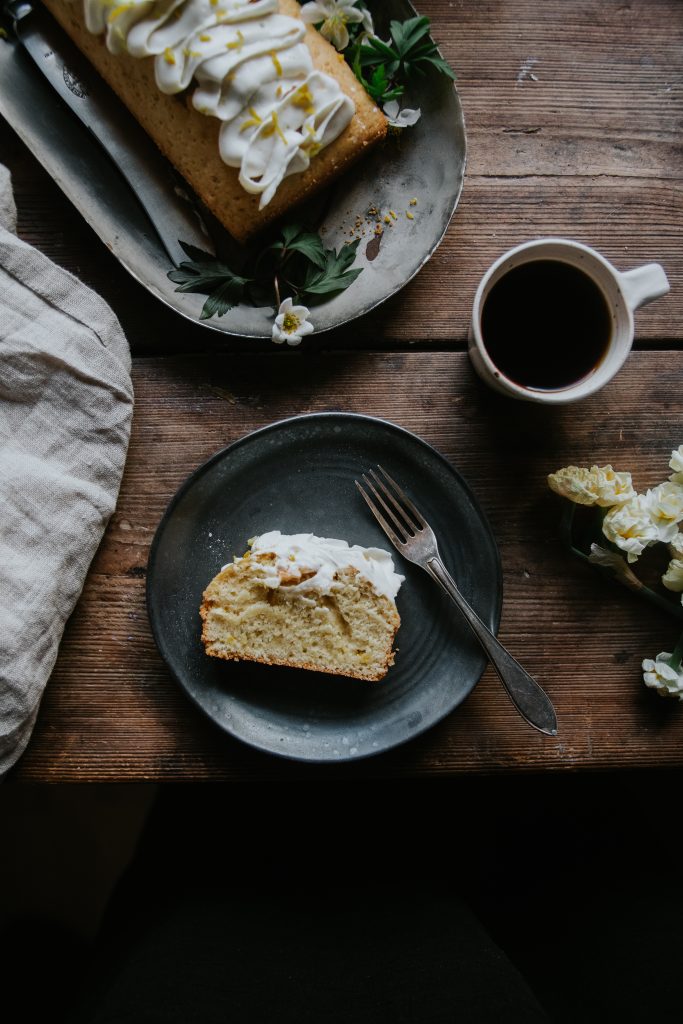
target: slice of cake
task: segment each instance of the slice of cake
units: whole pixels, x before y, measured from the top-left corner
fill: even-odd
[[[313,27],[303,24],[297,0],[107,0],[43,0],[48,9],[215,216],[237,240],[244,241],[344,171],[387,132],[388,120],[372,101],[342,57]]]
[[[248,660],[300,668],[374,681],[381,679],[394,662],[393,641],[401,621],[394,600],[404,578],[395,572],[392,557],[387,551],[307,534],[284,535],[274,530],[252,540],[249,552],[225,566],[206,588],[200,612],[203,622],[202,640],[208,655],[229,660]]]

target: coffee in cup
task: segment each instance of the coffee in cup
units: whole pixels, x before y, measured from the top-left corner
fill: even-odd
[[[584,245],[566,239],[548,238],[520,245],[499,258],[482,278],[475,298],[469,340],[470,356],[479,375],[497,390],[522,400],[550,403],[566,403],[589,395],[609,381],[624,363],[633,343],[633,311],[639,306],[668,292],[669,284],[661,265],[650,264],[621,274],[598,253]]]

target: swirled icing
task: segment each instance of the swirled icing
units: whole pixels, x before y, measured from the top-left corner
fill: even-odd
[[[83,0],[86,28],[94,34],[105,33],[106,47],[114,54],[125,52],[136,58],[155,57],[155,83],[164,94],[176,94],[193,87],[191,103],[200,113],[220,119],[219,152],[225,164],[239,169],[239,182],[247,192],[260,195],[259,209],[268,205],[285,176],[305,171],[314,155],[337,138],[352,118],[356,107],[334,78],[314,69],[312,58],[304,39],[306,28],[302,21],[279,13],[277,0]]]
[[[265,585],[274,589],[282,586],[283,578],[287,580],[286,591],[299,594],[314,590],[329,595],[340,586],[336,579],[337,573],[352,567],[370,582],[375,592],[394,601],[404,577],[395,572],[391,554],[383,549],[350,545],[344,540],[322,538],[312,534],[283,535],[280,531],[270,531],[251,540],[251,554],[235,561],[240,564],[247,557],[257,560],[260,555],[273,555],[273,560],[257,561],[258,571]]]

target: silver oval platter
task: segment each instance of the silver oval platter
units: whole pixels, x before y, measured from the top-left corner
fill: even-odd
[[[355,264],[364,270],[347,290],[315,307],[316,332],[327,331],[363,315],[390,298],[418,273],[442,240],[458,202],[462,188],[466,158],[466,141],[463,114],[457,90],[446,77],[432,72],[419,80],[415,90],[402,98],[402,106],[421,109],[421,118],[414,126],[393,134],[317,199],[313,210],[307,203],[306,220],[313,218],[326,246],[339,249],[344,242],[361,237]],[[107,153],[56,93],[17,41],[0,39],[0,112],[120,263],[147,290],[184,317],[221,333],[244,338],[270,337],[273,309],[240,304],[220,318],[198,321],[205,296],[178,292],[166,275],[173,265],[141,205]],[[369,4],[379,37],[387,38],[389,21],[416,15],[408,0],[377,0]],[[207,221],[216,248],[225,258],[237,245],[215,221]],[[369,212],[376,210],[391,220],[380,237],[374,233]],[[81,79],[64,65],[64,78],[78,89]],[[133,119],[120,105],[120,117]]]

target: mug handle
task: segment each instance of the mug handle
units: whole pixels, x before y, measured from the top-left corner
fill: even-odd
[[[661,265],[656,263],[650,263],[643,266],[619,274],[620,286],[627,304],[633,310],[668,293],[671,288],[665,272]]]

